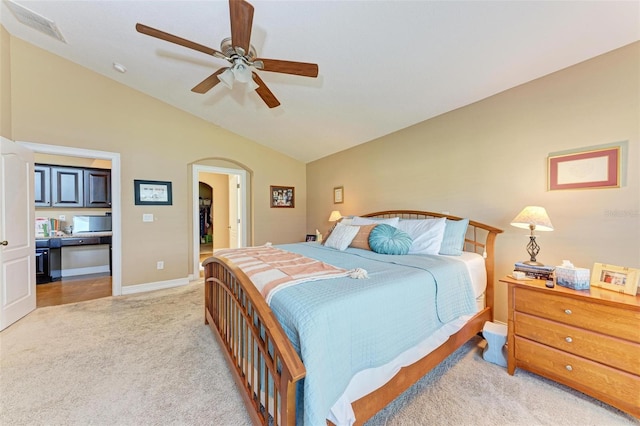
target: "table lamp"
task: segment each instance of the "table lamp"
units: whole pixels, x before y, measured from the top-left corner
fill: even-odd
[[[333,211],[332,211],[328,220],[330,222],[335,222],[341,219],[342,217],[341,213],[337,210]]]
[[[554,228],[544,207],[534,206],[527,206],[511,221],[511,225],[519,228],[530,229],[530,240],[527,246],[527,251],[531,260],[522,262],[529,265],[542,266],[544,264],[537,262],[536,257],[540,250],[539,246],[536,242],[536,238],[534,232],[535,230],[542,231],[552,231]]]

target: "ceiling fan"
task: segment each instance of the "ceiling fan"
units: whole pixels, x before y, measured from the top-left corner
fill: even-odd
[[[245,0],[229,0],[231,31],[231,36],[221,41],[220,51],[139,23],[136,24],[136,30],[143,34],[183,46],[228,61],[230,66],[219,69],[190,90],[196,93],[204,94],[221,82],[231,89],[234,81],[249,84],[249,88],[254,89],[270,109],[276,107],[281,104],[253,69],[315,78],[318,74],[318,64],[271,59],[258,58],[255,49],[250,43],[254,10],[253,6]]]

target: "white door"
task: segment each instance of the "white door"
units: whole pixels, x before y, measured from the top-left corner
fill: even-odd
[[[239,213],[238,205],[239,199],[238,195],[240,187],[238,175],[229,175],[228,183],[229,181],[229,248],[239,248]]]
[[[33,152],[6,139],[0,137],[0,330],[4,329],[36,308],[35,251],[35,225]]]

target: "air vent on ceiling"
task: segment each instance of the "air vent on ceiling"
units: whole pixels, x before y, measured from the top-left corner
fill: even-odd
[[[63,42],[67,43],[54,22],[10,0],[5,0],[5,2],[16,18],[22,23]]]

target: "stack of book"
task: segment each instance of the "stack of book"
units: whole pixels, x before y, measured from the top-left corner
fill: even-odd
[[[544,280],[548,280],[553,278],[553,273],[556,267],[550,266],[539,266],[526,264],[522,262],[516,262],[515,264],[514,271],[519,271],[524,272],[527,277],[532,278]]]

